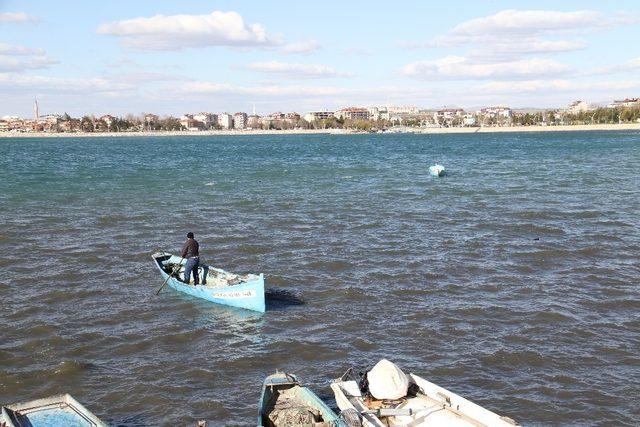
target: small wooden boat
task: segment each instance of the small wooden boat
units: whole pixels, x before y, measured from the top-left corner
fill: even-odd
[[[99,419],[81,404],[68,394],[64,394],[46,398],[4,406],[2,407],[0,415],[0,426],[5,427],[57,427],[61,426],[70,427],[106,427],[108,426]]]
[[[377,400],[366,390],[360,390],[361,379],[353,373],[353,369],[349,369],[342,377],[332,382],[331,387],[334,393],[337,404],[341,411],[357,411],[363,427],[396,427],[409,426],[414,427],[445,426],[456,427],[471,426],[475,427],[482,426],[512,427],[518,423],[507,417],[496,414],[414,374],[407,375],[409,386],[407,395],[399,399],[393,400]]]
[[[435,164],[435,165],[429,167],[429,171],[432,176],[436,176],[441,177],[445,175],[445,167],[439,164]]]
[[[305,427],[346,427],[345,423],[319,398],[308,388],[301,385],[295,375],[279,372],[265,378],[259,403],[258,427],[292,427],[296,426]]]
[[[198,268],[201,283],[195,286],[193,282],[188,284],[183,281],[186,261],[177,256],[167,253],[154,253],[152,257],[163,278],[169,286],[178,291],[219,304],[247,309],[260,312],[265,312],[264,274],[253,274],[239,275],[227,272],[201,263]]]

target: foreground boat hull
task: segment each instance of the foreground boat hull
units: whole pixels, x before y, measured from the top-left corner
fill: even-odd
[[[337,406],[342,411],[356,411],[360,416],[363,427],[401,427],[405,426],[418,427],[444,426],[451,427],[472,427],[483,426],[512,427],[518,424],[511,419],[494,413],[454,393],[413,374],[408,375],[409,381],[417,386],[419,390],[415,397],[403,398],[402,403],[381,410],[380,414],[368,407],[365,398],[362,394],[357,381],[347,379],[350,374],[351,370],[341,378],[336,380],[331,384],[331,388],[334,393]]]
[[[99,419],[81,404],[68,394],[64,394],[11,405],[3,406],[0,415],[0,426],[13,427],[29,426],[32,427],[56,427],[60,426],[71,427],[106,427],[108,426]]]
[[[187,284],[173,277],[169,276],[162,267],[166,264],[176,264],[180,263],[184,266],[187,262],[176,256],[162,253],[152,255],[160,272],[163,280],[167,280],[167,285],[177,291],[199,298],[218,304],[240,308],[260,312],[265,312],[266,306],[265,302],[264,281],[264,275],[260,274],[257,279],[231,286],[207,286],[206,284],[196,285]],[[212,267],[201,265],[206,270]]]

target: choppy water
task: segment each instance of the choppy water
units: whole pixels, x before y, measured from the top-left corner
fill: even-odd
[[[0,140],[0,272],[0,402],[8,403],[68,391],[112,425],[185,425],[204,418],[218,425],[255,425],[261,381],[278,367],[296,373],[322,397],[333,400],[328,383],[352,365],[369,365],[384,357],[484,406],[528,425],[638,425],[640,378],[640,233],[640,133],[546,133],[536,134],[292,136]],[[268,310],[264,315],[213,305],[168,290],[155,297],[161,280],[149,257],[156,249],[178,250],[188,230],[195,231],[205,261],[237,272],[264,272],[267,278]],[[451,170],[446,178],[430,178],[426,168],[436,160]]]

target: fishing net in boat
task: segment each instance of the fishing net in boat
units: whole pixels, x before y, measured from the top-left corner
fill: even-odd
[[[315,408],[309,406],[295,396],[293,389],[281,391],[275,404],[268,417],[271,422],[273,427],[282,427],[315,426],[322,421],[322,417],[320,411]]]

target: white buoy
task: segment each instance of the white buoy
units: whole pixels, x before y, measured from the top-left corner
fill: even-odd
[[[429,171],[431,175],[440,177],[444,176],[445,172],[445,167],[439,164],[435,164],[435,165],[429,167]]]

